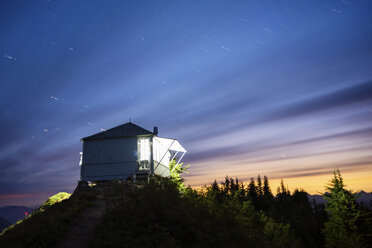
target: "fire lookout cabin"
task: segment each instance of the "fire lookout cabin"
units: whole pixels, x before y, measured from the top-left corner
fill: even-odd
[[[158,128],[154,126],[153,133],[147,130],[130,122],[81,139],[83,146],[80,163],[81,169],[81,180],[86,181],[123,180],[132,177],[134,178],[146,175],[147,177],[154,174],[166,177],[170,175],[169,163],[179,155],[178,164],[187,151],[186,151],[176,139],[162,138],[157,136],[158,132]]]

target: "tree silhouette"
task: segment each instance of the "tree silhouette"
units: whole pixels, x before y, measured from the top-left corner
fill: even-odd
[[[359,230],[358,223],[363,222],[361,211],[357,208],[356,199],[352,191],[345,189],[343,179],[339,170],[338,169],[334,171],[334,177],[326,188],[329,193],[325,193],[323,196],[327,201],[326,210],[329,214],[329,221],[325,223],[325,227],[323,230],[325,237],[325,247],[329,248],[334,247],[365,247],[363,244],[363,231]]]
[[[258,175],[257,180],[257,191],[258,197],[264,196],[263,195],[263,190],[262,181],[260,175]]]
[[[265,199],[269,200],[273,198],[273,195],[270,188],[268,179],[265,175],[264,177],[263,193],[263,194],[265,198]]]

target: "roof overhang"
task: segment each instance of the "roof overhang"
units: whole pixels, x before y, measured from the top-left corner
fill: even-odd
[[[94,135],[90,136],[80,139],[81,143],[82,142],[97,140],[105,140],[120,139],[125,138],[142,137],[151,137],[156,135],[153,134],[144,134],[140,135],[125,136],[109,137],[97,138],[91,137]]]

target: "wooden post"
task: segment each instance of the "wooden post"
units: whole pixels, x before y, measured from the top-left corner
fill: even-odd
[[[153,137],[150,137],[150,172],[153,177],[154,174],[154,167],[153,152]]]

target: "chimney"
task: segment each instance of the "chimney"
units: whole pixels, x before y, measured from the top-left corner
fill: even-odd
[[[158,134],[158,127],[155,126],[153,129],[153,133],[155,134],[156,137]]]

